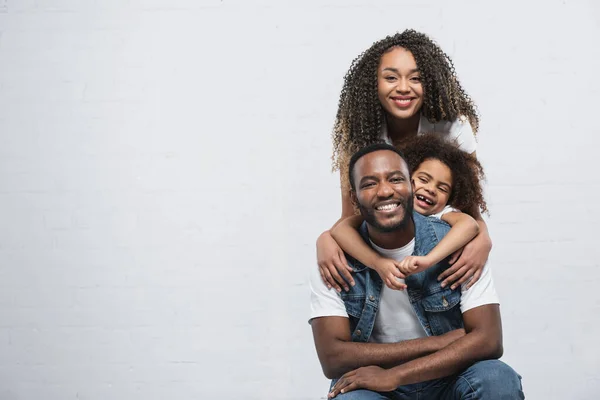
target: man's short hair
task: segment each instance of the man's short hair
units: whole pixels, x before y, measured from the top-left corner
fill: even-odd
[[[349,180],[352,190],[354,191],[356,190],[354,180],[354,168],[357,161],[364,156],[370,153],[377,151],[384,150],[388,150],[394,152],[399,155],[406,164],[408,169],[408,164],[405,157],[403,153],[394,146],[383,142],[377,142],[361,149],[356,152],[350,159],[348,172],[349,176]]]

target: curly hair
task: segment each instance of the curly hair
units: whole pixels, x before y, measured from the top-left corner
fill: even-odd
[[[424,91],[424,96],[421,114],[433,123],[441,121],[453,121],[462,116],[467,117],[475,133],[477,132],[479,121],[477,110],[471,99],[462,88],[457,78],[453,64],[449,56],[426,35],[412,30],[406,30],[376,42],[354,60],[344,78],[344,84],[339,98],[338,109],[332,135],[333,143],[333,170],[346,167],[348,158],[361,148],[376,142],[379,137],[384,119],[384,110],[378,98],[377,87],[377,72],[382,55],[394,47],[402,47],[410,51],[415,59]]]
[[[489,213],[483,194],[483,188],[481,183],[485,178],[483,169],[476,157],[459,149],[457,145],[447,141],[435,134],[425,134],[417,137],[409,141],[401,148],[412,174],[423,161],[430,159],[436,159],[447,165],[452,174],[453,184],[448,204],[466,213],[471,213],[478,207],[482,213]]]

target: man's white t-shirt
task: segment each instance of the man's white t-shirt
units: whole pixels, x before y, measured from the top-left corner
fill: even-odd
[[[425,117],[421,114],[418,130],[418,134],[434,133],[447,140],[451,141],[455,141],[460,149],[470,154],[476,151],[477,144],[473,130],[467,118],[465,117],[461,117],[452,122],[448,121],[441,121],[436,123],[432,123]],[[382,123],[381,139],[385,140],[388,144],[392,144],[388,134],[386,123]]]
[[[406,291],[393,290],[384,285],[382,289],[379,307],[376,317],[372,334],[369,341],[380,343],[393,343],[426,336],[426,333],[420,323],[411,305]],[[321,278],[318,268],[312,267],[310,276],[311,304],[310,322],[313,318],[329,316],[339,316],[348,318],[344,303],[339,294],[333,289],[328,289]],[[473,308],[488,304],[500,304],[494,285],[490,267],[486,264],[483,269],[481,277],[469,290],[464,289],[466,284],[461,285],[461,298],[460,305],[462,314]],[[374,249],[379,252],[382,256],[400,261],[413,253],[415,243],[413,239],[410,243],[398,249],[384,249],[372,244]]]
[[[374,327],[371,335],[369,341],[379,343],[393,343],[428,336],[421,325],[410,303],[409,297],[406,291],[394,290],[383,285],[380,297],[379,309],[376,315]],[[408,244],[398,249],[389,250],[378,247],[372,241],[371,244],[375,250],[385,257],[397,260],[401,260],[413,253],[415,244],[414,237]],[[400,282],[404,283],[404,279],[399,279]]]

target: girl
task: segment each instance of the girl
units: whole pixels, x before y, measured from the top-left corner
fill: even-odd
[[[332,236],[346,252],[367,266],[377,271],[384,282],[390,289],[402,289],[406,286],[395,278],[403,279],[406,275],[419,272],[436,264],[464,246],[478,234],[479,226],[473,218],[460,210],[471,210],[477,208],[487,212],[486,202],[483,197],[480,180],[484,178],[483,170],[476,158],[453,145],[434,135],[425,135],[416,139],[404,149],[409,168],[412,172],[412,181],[414,197],[414,210],[423,215],[439,218],[451,225],[452,229],[428,255],[423,257],[409,256],[400,262],[382,257],[364,242],[357,231],[362,221],[362,216],[350,217],[339,223],[331,232]],[[466,274],[451,285],[452,290],[466,282],[471,276]],[[465,287],[465,291],[479,279],[482,270],[477,270],[470,281]]]
[[[476,108],[459,83],[451,60],[434,42],[425,35],[412,30],[407,30],[377,42],[355,59],[346,75],[340,98],[333,134],[334,155],[333,169],[340,169],[342,193],[342,216],[334,226],[342,220],[355,214],[349,195],[349,185],[347,181],[347,162],[350,156],[359,149],[381,139],[394,144],[401,144],[406,140],[426,132],[432,132],[445,139],[456,141],[462,150],[475,156],[476,145],[474,136],[479,124]],[[447,272],[445,283],[453,282],[466,274],[470,276],[481,270],[491,249],[491,243],[485,222],[481,218],[478,210],[468,210],[478,222],[479,234],[464,248],[460,257]],[[349,290],[348,284],[353,285],[353,280],[342,250],[327,230],[317,239],[317,261],[322,275],[340,292],[342,288]]]

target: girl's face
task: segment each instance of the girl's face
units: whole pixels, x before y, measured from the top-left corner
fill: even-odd
[[[447,165],[436,159],[425,159],[417,168],[412,175],[412,179],[414,195],[414,209],[419,213],[423,215],[431,215],[442,211],[447,204],[452,191],[453,180],[451,170]]]
[[[416,62],[411,52],[401,47],[395,47],[383,54],[381,58],[379,67],[377,72],[378,96],[380,102],[389,115],[398,119],[408,119],[418,114],[423,103],[423,88],[421,82],[420,74],[417,68]]]

